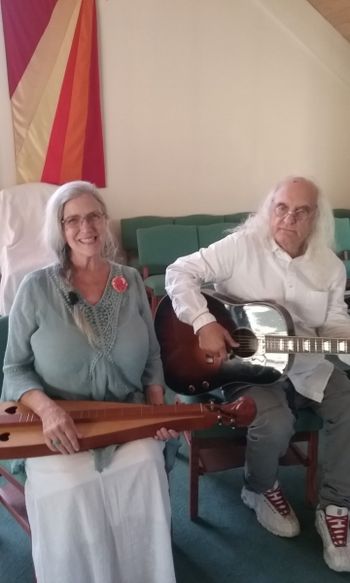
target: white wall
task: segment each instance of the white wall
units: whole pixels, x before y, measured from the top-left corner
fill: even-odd
[[[229,212],[254,209],[262,197],[275,181],[288,174],[300,173],[314,177],[330,195],[333,206],[350,207],[350,45],[331,28],[305,0],[97,0],[99,21],[101,72],[108,186],[105,195],[113,216],[117,218],[142,214],[184,214],[194,212]],[[2,72],[0,78],[0,120],[1,126],[0,179],[4,187],[14,182],[13,146],[6,83]],[[0,40],[0,72],[4,71],[3,38]]]

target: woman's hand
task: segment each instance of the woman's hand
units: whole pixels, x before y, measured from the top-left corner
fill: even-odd
[[[31,389],[22,395],[21,402],[41,418],[45,443],[50,450],[56,453],[71,454],[78,452],[80,448],[78,440],[81,436],[78,431],[71,416],[67,413],[54,401],[41,390],[37,389]]]
[[[154,405],[164,405],[164,388],[160,385],[154,384],[146,387],[145,391],[147,404]],[[156,431],[154,439],[162,441],[166,441],[169,439],[177,439],[179,435],[177,431],[163,427]]]
[[[47,446],[53,452],[65,454],[72,454],[78,452],[80,448],[78,440],[80,436],[78,431],[71,416],[64,411],[65,410],[52,401],[52,403],[46,406],[40,414],[42,422],[44,439]]]
[[[166,441],[170,439],[176,439],[179,437],[179,433],[177,431],[163,427],[158,430],[157,431],[154,437],[154,439],[162,441]]]

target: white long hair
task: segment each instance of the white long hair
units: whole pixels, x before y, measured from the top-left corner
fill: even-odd
[[[46,206],[45,218],[43,234],[46,245],[56,253],[59,262],[64,271],[70,268],[70,263],[69,250],[66,243],[62,228],[63,210],[66,203],[84,194],[89,194],[98,202],[104,214],[108,220],[108,212],[104,201],[98,191],[95,185],[89,182],[77,180],[70,182],[64,184],[57,189],[50,198]],[[106,238],[104,248],[102,252],[103,256],[113,260],[116,250],[111,232],[107,224]]]
[[[72,268],[70,256],[70,251],[64,236],[62,224],[64,205],[69,201],[79,197],[84,194],[89,194],[99,203],[101,210],[108,220],[108,212],[105,203],[94,184],[84,181],[73,181],[64,184],[58,188],[50,198],[46,207],[45,219],[43,233],[44,239],[47,245],[56,253],[61,269],[61,274],[69,287],[72,287]],[[72,306],[73,317],[77,326],[87,337],[91,345],[94,346],[95,338],[91,327],[78,304]],[[104,247],[101,255],[107,259],[114,259],[116,250],[112,234],[107,223],[106,235]]]
[[[304,182],[317,197],[317,210],[313,228],[308,241],[308,245],[320,250],[323,248],[334,248],[334,216],[329,202],[314,181],[303,177],[295,176],[290,176],[278,182],[268,194],[256,213],[249,216],[247,220],[234,231],[243,231],[257,232],[264,236],[268,237],[270,232],[270,219],[273,202],[276,194],[283,187],[289,184],[297,182]]]

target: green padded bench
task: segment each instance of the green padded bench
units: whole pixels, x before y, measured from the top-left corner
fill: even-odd
[[[173,217],[147,216],[139,216],[137,217],[125,218],[120,220],[121,238],[122,246],[126,254],[127,264],[139,269],[137,240],[137,229],[173,224]]]
[[[335,235],[336,251],[337,255],[341,258],[346,268],[347,274],[347,278],[350,279],[350,218],[344,217],[335,217]]]
[[[240,223],[250,214],[247,212],[240,212],[229,215],[195,214],[171,217],[167,216],[157,216],[151,215],[122,218],[120,222],[121,242],[123,249],[126,254],[127,263],[139,269],[137,237],[137,229],[146,228],[170,224],[193,225],[207,225],[217,223]]]
[[[165,268],[179,257],[195,252],[200,248],[205,247],[229,234],[229,232],[239,224],[227,223],[223,221],[218,223],[211,223],[199,225],[177,223],[161,225],[147,228],[137,229],[138,258],[142,273],[146,290],[151,302],[152,313],[154,313],[159,300],[165,293]]]

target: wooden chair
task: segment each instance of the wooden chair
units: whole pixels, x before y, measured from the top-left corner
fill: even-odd
[[[189,448],[189,494],[190,517],[192,521],[198,517],[199,490],[199,479],[203,474],[244,466],[246,439],[246,430],[235,430],[225,427],[214,427],[214,429],[185,432],[185,438]],[[304,409],[298,415],[296,422],[296,432],[291,441],[287,454],[281,460],[281,465],[303,465],[306,469],[306,488],[305,495],[307,503],[315,506],[317,499],[316,477],[318,462],[318,451],[319,431],[322,427],[322,420],[310,409]],[[306,445],[301,447],[302,442]],[[181,400],[185,399],[181,395]]]
[[[0,461],[0,502],[11,514],[27,534],[31,534],[25,505],[24,490],[24,484],[25,476],[21,474],[11,474],[11,462],[5,461]],[[3,379],[3,375],[2,370],[5,350],[7,341],[8,329],[8,317],[4,316],[0,318],[0,388],[2,387]]]

